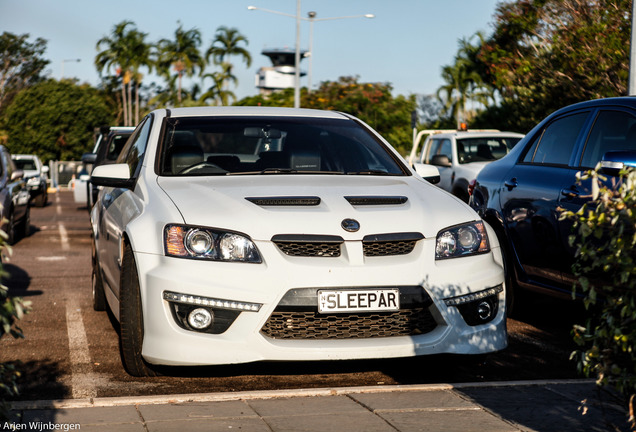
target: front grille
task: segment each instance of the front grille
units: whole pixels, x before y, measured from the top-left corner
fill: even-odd
[[[415,247],[416,241],[412,240],[410,241],[400,241],[378,242],[363,242],[363,249],[364,255],[368,257],[377,256],[382,256],[403,255],[411,253]]]
[[[368,287],[364,288],[342,287],[336,289],[351,290],[380,288],[398,288],[400,295],[400,310],[394,311],[347,313],[318,313],[318,291],[322,288],[297,288],[289,290],[281,300],[261,330],[265,336],[276,339],[286,339],[303,340],[375,338],[384,337],[411,336],[429,333],[438,326],[430,310],[434,302],[421,286],[396,286],[392,287]]]
[[[323,243],[301,242],[275,242],[276,246],[285,254],[290,256],[305,257],[339,257],[341,254],[341,248],[339,243]]]
[[[323,315],[313,311],[275,311],[270,317],[261,330],[264,335],[276,339],[347,339],[410,336],[428,333],[436,328],[437,324],[428,308],[421,307],[393,312],[352,313]]]

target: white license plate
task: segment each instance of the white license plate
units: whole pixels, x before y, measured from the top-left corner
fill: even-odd
[[[373,290],[318,290],[318,312],[323,313],[365,312],[380,311],[394,311],[399,310],[399,290],[395,289],[375,289]]]

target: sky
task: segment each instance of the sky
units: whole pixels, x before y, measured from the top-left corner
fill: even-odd
[[[58,79],[62,76],[97,85],[100,80],[93,62],[97,53],[96,44],[100,38],[111,35],[115,25],[125,20],[134,22],[138,30],[148,34],[147,42],[173,38],[180,22],[187,29],[198,28],[202,35],[202,49],[207,51],[219,26],[234,27],[248,39],[252,62],[249,68],[237,58],[231,58],[239,83],[233,90],[238,99],[257,94],[255,75],[260,67],[271,65],[269,58],[261,54],[262,49],[294,48],[296,37],[296,23],[294,18],[258,10],[248,10],[248,5],[296,16],[296,0],[0,0],[0,31],[30,35],[30,42],[40,37],[48,41],[45,56],[50,62],[47,69],[50,77]],[[478,30],[488,35],[493,31],[493,17],[498,0],[302,0],[301,16],[306,18],[309,11],[316,11],[316,19],[374,14],[375,18],[350,18],[315,21],[313,34],[312,89],[324,81],[334,81],[343,76],[358,76],[360,82],[379,82],[392,84],[394,95],[434,94],[442,84],[441,68],[452,63],[461,38],[471,38]],[[309,23],[303,20],[300,33],[301,49],[309,50]],[[301,61],[301,70],[308,71],[308,58]],[[161,81],[151,75],[143,82]],[[307,86],[307,77],[302,77],[300,85]]]

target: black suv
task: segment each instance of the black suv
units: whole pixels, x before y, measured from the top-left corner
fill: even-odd
[[[0,146],[0,217],[2,229],[7,235],[7,243],[11,245],[15,243],[19,237],[25,237],[29,235],[30,231],[30,195],[24,177],[24,171],[16,167],[10,155],[4,146]]]
[[[568,244],[568,238],[572,233],[572,221],[559,219],[561,209],[577,211],[591,196],[591,180],[577,185],[576,173],[591,169],[604,160],[604,165],[618,167],[626,165],[636,166],[636,97],[619,97],[583,102],[560,109],[541,122],[503,158],[487,165],[477,176],[470,204],[496,230],[505,253],[506,261],[507,284],[509,288],[522,288],[567,298],[571,298],[575,278],[571,270],[575,249]],[[615,180],[616,169],[604,171],[608,182]],[[513,299],[514,289],[509,289],[509,298]]]

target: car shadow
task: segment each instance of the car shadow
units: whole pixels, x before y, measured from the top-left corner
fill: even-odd
[[[31,276],[23,268],[7,263],[3,263],[2,266],[3,273],[2,278],[2,282],[8,289],[9,296],[14,297],[27,297],[39,295],[43,293],[41,290],[29,290],[31,283]]]

